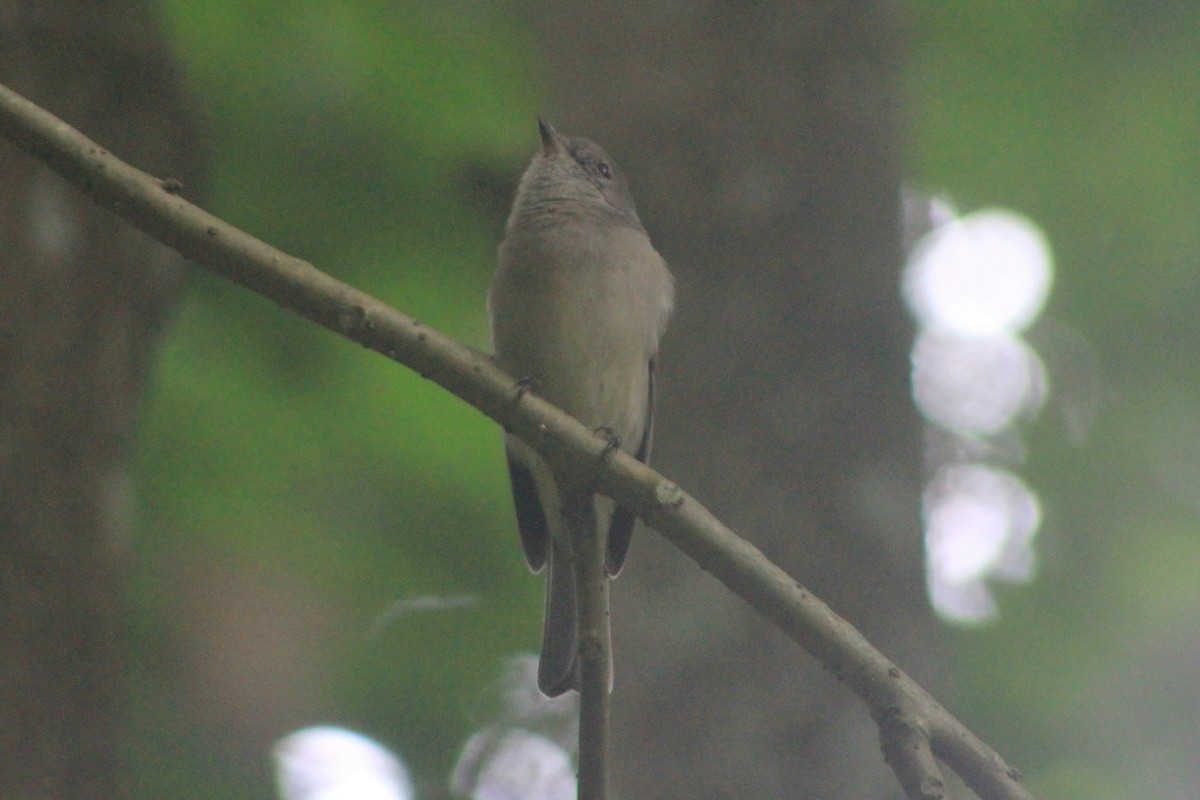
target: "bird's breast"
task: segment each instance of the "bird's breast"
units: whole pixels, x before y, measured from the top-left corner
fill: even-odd
[[[643,231],[615,226],[593,226],[580,223],[556,225],[547,230],[511,231],[501,247],[500,264],[489,298],[495,352],[500,365],[516,376],[534,378],[536,392],[591,426],[609,426],[624,439],[639,437],[647,403],[649,359],[656,352],[658,339],[671,303],[670,275]]]

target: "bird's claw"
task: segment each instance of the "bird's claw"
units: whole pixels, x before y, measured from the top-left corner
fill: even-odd
[[[515,383],[516,391],[514,401],[519,402],[534,388],[536,383],[535,379],[531,376],[526,375],[517,379]]]
[[[620,448],[620,439],[609,426],[605,425],[599,427],[594,430],[594,434],[606,438],[606,443],[604,449],[601,454],[601,460],[605,461],[616,451]]]

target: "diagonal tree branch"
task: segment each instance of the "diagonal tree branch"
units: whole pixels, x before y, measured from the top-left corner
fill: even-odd
[[[0,133],[40,159],[97,202],[199,264],[270,299],[320,325],[411,368],[466,401],[519,436],[565,473],[598,479],[598,490],[633,510],[702,567],[779,626],[865,702],[879,727],[885,756],[911,799],[934,800],[946,794],[934,755],[946,763],[984,800],[1033,800],[1017,772],[875,648],[858,631],[732,531],[674,483],[622,452],[606,454],[607,442],[542,399],[517,391],[516,382],[497,368],[487,356],[444,335],[218,219],[181,198],[177,182],[160,180],[124,163],[61,120],[0,85]]]

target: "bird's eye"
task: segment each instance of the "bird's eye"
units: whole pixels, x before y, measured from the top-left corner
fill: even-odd
[[[607,179],[611,177],[611,167],[607,162],[599,161],[596,166],[596,168],[600,175]]]

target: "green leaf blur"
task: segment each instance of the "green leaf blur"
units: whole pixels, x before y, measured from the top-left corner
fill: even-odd
[[[1198,561],[1196,474],[1200,364],[1193,354],[1200,332],[1196,290],[1200,169],[1200,7],[1193,3],[1029,2],[1003,4],[917,3],[909,85],[913,131],[909,171],[928,188],[948,193],[967,209],[1000,204],[1030,215],[1047,231],[1056,253],[1056,275],[1048,315],[1080,332],[1094,350],[1101,373],[1100,417],[1083,442],[1071,442],[1057,412],[1072,399],[1063,375],[1050,371],[1051,403],[1028,435],[1029,459],[1021,473],[1041,498],[1045,516],[1037,547],[1042,565],[1034,582],[1005,592],[996,624],[957,632],[964,720],[1023,771],[1036,797],[1121,800],[1153,784],[1158,797],[1194,795]]]
[[[540,586],[528,577],[518,554],[496,425],[429,383],[238,288],[197,271],[176,314],[153,381],[138,466],[140,513],[135,582],[136,640],[150,660],[137,668],[133,755],[138,797],[173,797],[270,796],[269,745],[293,728],[324,721],[345,724],[373,734],[400,752],[417,775],[446,775],[473,724],[467,712],[505,655],[536,646]],[[162,6],[209,133],[214,176],[206,207],[245,230],[467,342],[486,350],[484,298],[505,209],[474,184],[477,173],[514,181],[536,140],[533,75],[523,56],[523,32],[486,4],[473,4],[470,15],[441,3],[166,1]],[[396,600],[470,597],[470,605],[389,616]],[[181,705],[177,693],[195,685],[229,700],[201,710]]]

